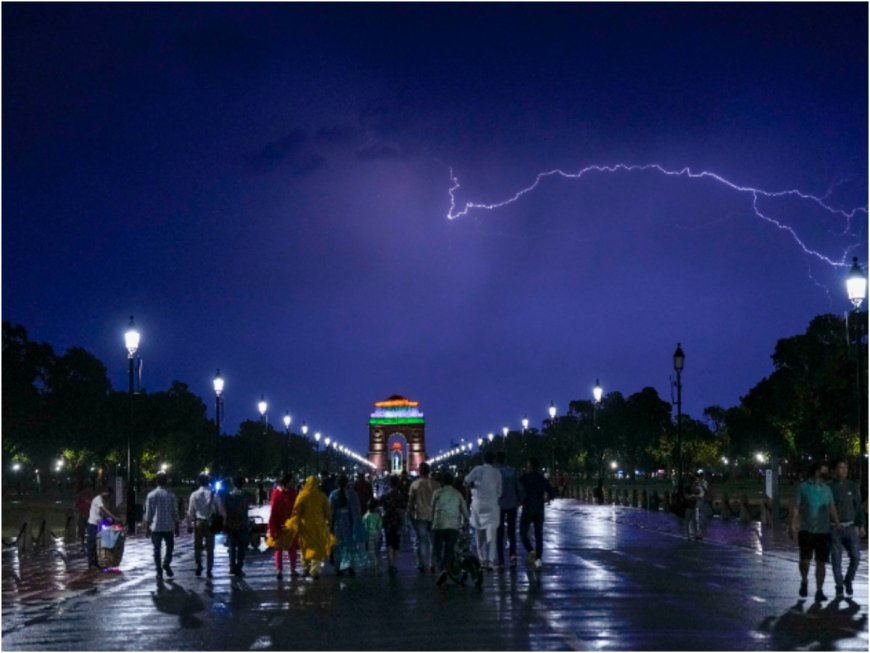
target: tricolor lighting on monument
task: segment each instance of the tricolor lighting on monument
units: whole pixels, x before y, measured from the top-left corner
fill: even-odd
[[[391,426],[398,425],[421,425],[425,423],[424,415],[419,409],[419,402],[410,400],[403,398],[392,398],[375,403],[375,411],[371,414],[369,422],[371,426],[387,425]]]

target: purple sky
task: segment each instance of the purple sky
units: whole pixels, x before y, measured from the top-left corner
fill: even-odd
[[[569,400],[590,397],[595,380],[627,395],[651,385],[668,399],[673,350],[679,340],[685,349],[684,408],[697,418],[708,404],[731,406],[769,371],[776,339],[803,332],[813,315],[847,309],[843,280],[848,270],[804,252],[792,233],[755,215],[752,196],[710,179],[665,176],[657,171],[591,172],[578,179],[549,177],[513,204],[448,220],[452,170],[459,182],[455,203],[499,203],[534,183],[539,172],[623,163],[715,172],[736,185],[774,191],[797,189],[823,199],[830,210],[797,196],[759,197],[758,211],[792,229],[806,247],[838,263],[846,252],[867,263],[867,210],[848,220],[836,212],[867,206],[867,4],[485,5],[55,5],[5,4],[3,12],[3,316],[57,349],[81,345],[105,361],[116,389],[127,386],[123,333],[131,313],[141,329],[145,387],[154,392],[182,379],[212,407],[211,379],[219,366],[226,380],[226,429],[257,415],[256,402],[265,393],[275,424],[285,412],[357,449],[365,448],[371,404],[396,392],[423,402],[431,454],[454,439],[517,426],[525,413],[538,426],[552,398],[563,412]]]

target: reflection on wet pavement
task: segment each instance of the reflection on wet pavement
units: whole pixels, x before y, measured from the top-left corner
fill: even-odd
[[[42,551],[20,561],[14,548],[3,550],[2,646],[9,650],[534,650],[757,650],[810,649],[867,650],[867,562],[864,556],[855,585],[855,601],[831,601],[821,606],[797,600],[797,548],[783,533],[759,526],[713,521],[703,542],[687,542],[673,516],[631,508],[589,505],[566,499],[551,503],[545,525],[545,563],[538,585],[526,574],[522,555],[519,569],[488,573],[481,591],[453,586],[437,591],[433,576],[415,571],[410,537],[404,536],[398,578],[360,573],[354,578],[336,577],[327,566],[322,579],[275,579],[272,556],[266,551],[248,553],[245,578],[228,577],[227,551],[218,537],[214,580],[195,577],[191,537],[182,534],[176,545],[175,577],[159,584],[154,576],[150,543],[141,537],[128,540],[120,570],[113,573],[88,572],[81,547],[58,545],[57,553]],[[834,595],[830,573],[826,587]]]

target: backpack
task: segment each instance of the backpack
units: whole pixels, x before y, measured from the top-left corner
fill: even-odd
[[[224,523],[224,530],[228,532],[237,532],[243,530],[247,524],[247,502],[244,494],[236,494],[230,493],[225,500],[226,517]]]

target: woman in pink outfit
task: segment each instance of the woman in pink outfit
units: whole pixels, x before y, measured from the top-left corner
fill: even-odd
[[[267,544],[275,549],[275,560],[278,581],[283,579],[283,553],[287,550],[290,563],[290,572],[293,577],[297,576],[296,567],[297,550],[295,534],[287,530],[287,522],[291,517],[297,494],[292,482],[292,476],[286,473],[280,480],[271,495],[271,506],[267,536]]]

